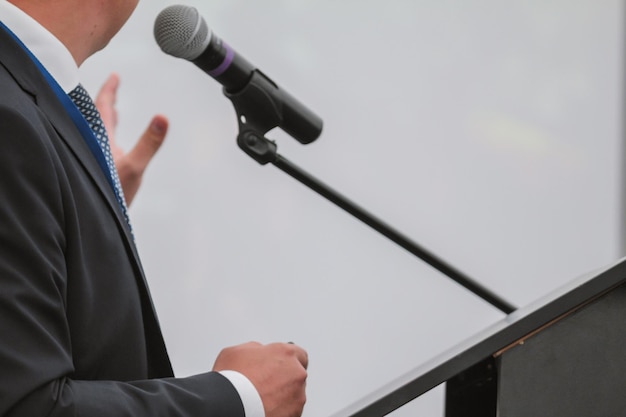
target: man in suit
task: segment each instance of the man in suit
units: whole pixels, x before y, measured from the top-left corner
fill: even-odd
[[[278,343],[267,345],[249,343],[222,350],[212,371],[184,378],[174,378],[135,245],[111,168],[107,168],[105,148],[90,129],[67,94],[78,84],[77,69],[86,59],[105,46],[127,20],[139,0],[0,0],[0,336],[0,417],[78,416],[101,417],[220,417],[298,417],[305,403],[307,352],[292,344]],[[125,192],[132,198],[146,164],[167,129],[167,120],[158,115],[140,142],[139,151],[116,157]],[[116,78],[105,88],[103,101],[114,97]],[[101,103],[105,113],[113,107]]]

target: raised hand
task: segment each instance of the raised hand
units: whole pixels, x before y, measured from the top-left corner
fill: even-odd
[[[102,87],[96,98],[95,103],[100,113],[108,134],[111,150],[125,196],[127,205],[131,204],[140,186],[145,171],[148,165],[165,140],[169,124],[168,119],[162,115],[155,115],[149,125],[131,150],[127,153],[117,144],[115,134],[118,121],[118,114],[115,106],[120,82],[119,75],[112,73]]]

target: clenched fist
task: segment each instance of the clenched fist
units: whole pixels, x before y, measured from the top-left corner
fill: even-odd
[[[230,370],[236,371],[246,376],[256,388],[262,400],[266,417],[297,417],[301,416],[306,400],[305,392],[307,375],[308,356],[305,350],[293,344],[279,343],[264,345],[253,342],[226,348],[218,355],[213,370],[217,371]]]

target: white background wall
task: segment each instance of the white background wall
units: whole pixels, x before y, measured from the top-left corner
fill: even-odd
[[[325,129],[319,141],[304,147],[280,132],[269,134],[278,141],[279,152],[516,305],[523,306],[574,278],[620,257],[621,116],[622,104],[622,2],[615,0],[502,1],[498,0],[255,0],[189,0],[185,4],[197,7],[215,33],[324,118]],[[261,167],[237,148],[235,112],[218,84],[191,64],[162,54],[152,38],[152,26],[157,13],[172,2],[153,0],[141,2],[133,18],[109,47],[82,67],[84,83],[94,94],[111,70],[121,74],[119,139],[129,146],[156,112],[170,116],[171,135],[151,167],[131,211],[137,239],[177,375],[208,371],[221,347],[247,341],[295,341],[309,350],[311,365],[305,416],[328,416],[498,320],[502,314],[270,165]],[[442,416],[443,394],[439,388],[396,414]]]

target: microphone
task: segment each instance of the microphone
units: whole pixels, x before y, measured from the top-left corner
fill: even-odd
[[[285,91],[213,33],[194,7],[180,5],[176,5],[165,8],[157,17],[154,26],[154,35],[157,43],[163,52],[172,56],[185,59],[192,62],[222,85],[224,94],[234,103],[237,110],[244,110],[240,118],[267,131],[274,127],[279,127],[303,144],[309,143],[318,138],[321,133],[323,122],[318,116]],[[248,94],[251,89],[253,92],[251,101]]]

